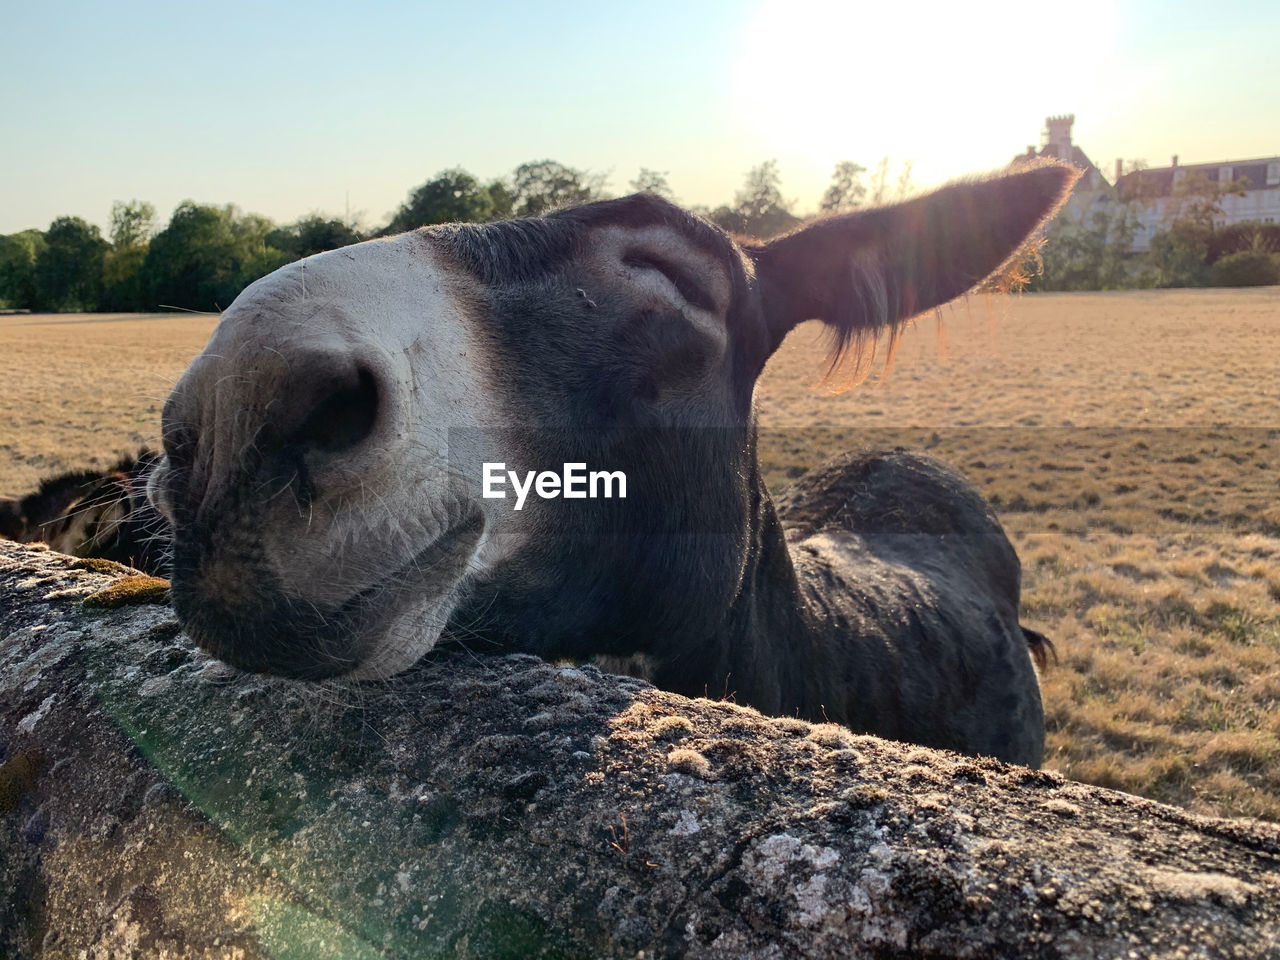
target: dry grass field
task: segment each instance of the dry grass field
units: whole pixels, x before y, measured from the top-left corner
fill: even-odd
[[[822,396],[818,331],[798,331],[773,360],[760,391],[763,462],[776,488],[835,449],[899,444],[925,450],[955,465],[992,500],[1024,563],[1024,621],[1055,639],[1061,662],[1042,677],[1049,733],[1046,765],[1070,777],[1221,815],[1280,818],[1280,289],[1273,289],[1042,295],[995,299],[976,295],[918,323],[903,339],[887,377],[880,362],[862,386],[836,396]]]
[[[172,385],[208,339],[217,318],[198,314],[34,314],[0,316],[0,495],[19,495],[32,491],[41,479],[65,470],[107,465],[121,454],[135,452],[141,444],[157,442],[161,407]]]
[[[1046,765],[1066,775],[1211,813],[1280,820],[1280,304],[1280,289],[1173,291],[968,298],[906,331],[887,376],[878,357],[866,382],[836,396],[824,382],[823,346],[815,326],[796,331],[771,364],[759,390],[762,461],[775,489],[837,450],[867,445],[920,447],[960,468],[993,501],[1024,562],[1024,620],[1054,638],[1061,658],[1042,678],[1050,736]],[[23,494],[50,472],[106,461],[154,437],[167,388],[212,331],[212,317],[136,317],[0,317],[0,494]]]

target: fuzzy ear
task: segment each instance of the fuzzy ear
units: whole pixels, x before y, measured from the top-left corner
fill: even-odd
[[[987,278],[1009,261],[1038,227],[1064,203],[1080,173],[1065,164],[1044,163],[987,179],[957,182],[909,202],[823,219],[768,243],[747,248],[754,261],[774,350],[797,323],[817,317],[830,326],[835,338],[834,365],[850,344],[959,296]]]

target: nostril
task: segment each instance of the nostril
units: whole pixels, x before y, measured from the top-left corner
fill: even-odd
[[[294,434],[294,439],[305,447],[327,453],[337,453],[353,448],[365,440],[373,431],[378,413],[379,397],[376,379],[369,369],[360,366],[356,372],[355,382],[331,391],[318,402]]]

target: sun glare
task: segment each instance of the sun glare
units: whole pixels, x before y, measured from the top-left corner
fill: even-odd
[[[1115,30],[1113,0],[1080,0],[1069,8],[1009,0],[962,3],[853,4],[826,0],[764,0],[746,27],[740,49],[736,90],[738,118],[760,155],[827,169],[838,159],[853,159],[870,167],[885,154],[897,162],[915,159],[917,173],[946,176],[1012,156],[1033,140],[1045,115],[1078,109],[1074,97],[1097,83],[1110,54]]]

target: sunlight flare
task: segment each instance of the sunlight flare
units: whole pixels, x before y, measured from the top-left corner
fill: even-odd
[[[992,156],[1007,159],[1027,145],[1029,124],[1054,111],[1070,111],[1082,84],[1092,85],[1109,60],[1116,30],[1113,0],[1083,0],[1069,9],[995,0],[970,4],[912,3],[891,6],[841,3],[836,0],[763,0],[744,32],[737,67],[736,104],[739,120],[766,154],[827,166],[845,157],[870,166],[886,154],[898,162],[917,157],[937,158],[933,166],[919,170],[927,180],[990,164]]]

